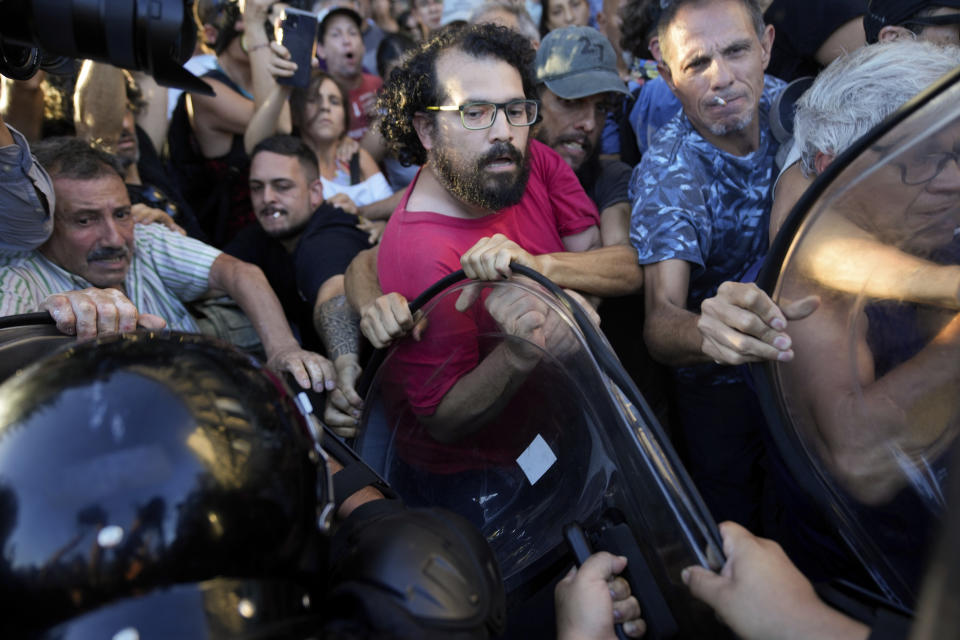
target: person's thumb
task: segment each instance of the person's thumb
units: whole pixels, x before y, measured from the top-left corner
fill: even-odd
[[[782,308],[784,314],[788,320],[800,320],[812,314],[820,305],[820,297],[815,295],[811,295],[790,303]]]
[[[456,310],[462,312],[469,308],[478,298],[480,294],[480,287],[467,285],[462,291],[455,303]]]
[[[146,329],[155,330],[164,329],[167,325],[166,321],[161,317],[151,314],[139,314],[137,321],[138,326]]]
[[[682,571],[681,578],[694,596],[715,608],[723,590],[728,581],[725,577],[719,575],[708,569],[698,566],[691,566]]]

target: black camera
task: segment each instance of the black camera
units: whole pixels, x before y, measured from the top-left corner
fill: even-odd
[[[16,79],[30,78],[39,68],[52,68],[58,66],[62,58],[88,58],[128,69],[146,71],[161,84],[207,95],[214,95],[208,85],[185,70],[182,65],[192,54],[197,39],[192,9],[193,0],[22,0],[0,0],[0,74]]]

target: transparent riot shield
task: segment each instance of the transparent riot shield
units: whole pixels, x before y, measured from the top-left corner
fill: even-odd
[[[62,334],[56,327],[48,312],[40,312],[0,317],[0,383],[30,364],[50,354],[75,340],[73,336]]]
[[[725,637],[714,615],[690,597],[679,579],[682,568],[695,564],[717,569],[723,562],[716,527],[648,407],[583,309],[556,286],[515,276],[506,282],[460,283],[443,291],[423,307],[426,327],[418,341],[408,337],[390,349],[370,386],[355,448],[409,504],[443,506],[468,518],[481,530],[496,553],[507,588],[508,603],[518,608],[534,590],[564,574],[571,561],[563,532],[566,524],[580,523],[594,547],[628,555],[628,575],[653,637]]]
[[[912,609],[934,532],[943,514],[947,454],[960,425],[960,103],[958,73],[915,100],[832,164],[794,209],[776,243],[758,283],[781,305],[809,296],[818,296],[820,305],[810,317],[788,324],[796,359],[754,369],[773,434],[794,476],[819,503],[850,551],[866,571],[872,584],[860,585],[879,592],[890,603]]]

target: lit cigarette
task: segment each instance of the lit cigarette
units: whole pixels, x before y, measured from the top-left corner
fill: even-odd
[[[724,99],[718,96],[714,96],[713,100],[711,102],[712,105],[719,106],[725,106],[727,103]]]

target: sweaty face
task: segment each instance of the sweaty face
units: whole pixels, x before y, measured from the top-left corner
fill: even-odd
[[[316,91],[305,101],[303,113],[303,128],[312,140],[327,142],[337,140],[342,136],[346,129],[345,123],[346,113],[342,95],[335,82],[329,79],[324,79]]]
[[[441,184],[457,199],[469,205],[495,211],[519,202],[525,191],[529,170],[526,154],[530,127],[519,127],[509,124],[502,110],[498,109],[493,125],[487,129],[470,130],[464,129],[459,111],[437,112],[434,131],[428,142],[428,161]],[[461,105],[472,102],[502,103],[525,98],[520,73],[506,62],[489,58],[479,59],[458,51],[450,51],[441,55],[436,64],[438,85],[444,88],[447,96],[442,105]]]
[[[261,226],[268,235],[281,240],[295,237],[306,227],[314,210],[322,201],[322,188],[317,180],[310,184],[297,157],[263,151],[255,155],[251,162],[249,183],[253,209]]]
[[[354,21],[346,15],[338,15],[331,18],[326,27],[326,31],[322,46],[318,46],[318,52],[322,55],[331,74],[338,77],[353,78],[362,72],[362,61],[365,51],[361,35],[359,29]]]
[[[92,179],[53,178],[56,199],[54,229],[50,238],[40,249],[49,259],[66,270],[83,278],[99,288],[122,287],[134,250],[134,223],[130,211],[130,201],[123,180],[116,173]]]
[[[666,68],[665,78],[683,105],[684,111],[694,126],[708,140],[723,149],[722,138],[754,136],[758,130],[757,111],[764,84],[763,73],[769,61],[773,35],[772,28],[768,27],[762,40],[757,36],[748,12],[739,1],[730,0],[706,5],[687,5],[679,10],[660,45]]]
[[[561,98],[544,86],[540,97],[542,122],[538,124],[535,133],[536,138],[556,151],[574,171],[578,171],[585,161],[591,157],[597,148],[607,113],[607,94],[599,94],[571,100]]]
[[[546,23],[546,27],[548,31],[569,26],[588,26],[590,17],[590,8],[587,0],[550,0],[548,13],[545,17]]]

